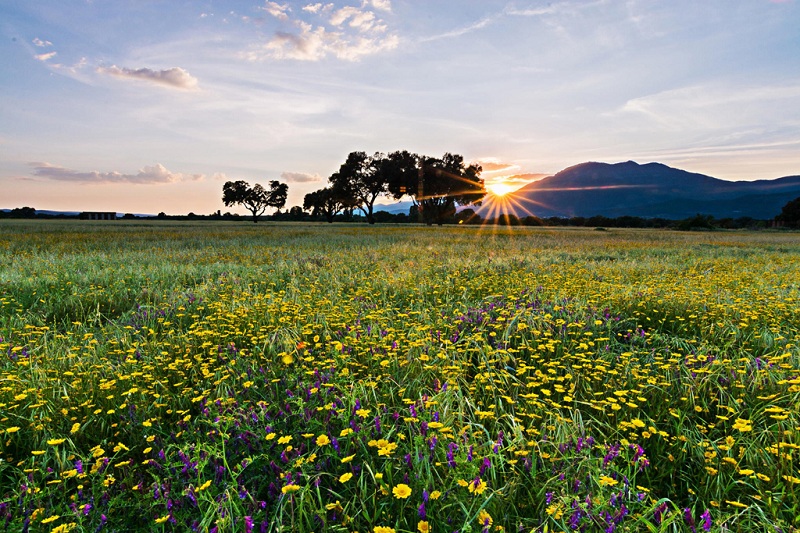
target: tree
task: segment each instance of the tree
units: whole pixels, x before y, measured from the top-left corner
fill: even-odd
[[[788,227],[796,228],[800,226],[800,197],[797,198],[792,200],[782,207],[782,211],[778,218],[781,221]]]
[[[355,202],[354,206],[359,208],[364,214],[370,224],[374,224],[373,208],[377,197],[387,193],[387,184],[386,177],[380,169],[385,156],[378,152],[369,157],[365,152],[351,152],[338,171],[329,178],[332,187],[342,197],[352,198]]]
[[[354,207],[352,197],[348,198],[345,192],[331,186],[306,194],[304,198],[303,209],[312,211],[312,216],[325,216],[328,223],[332,223],[335,215],[339,212],[349,207]]]
[[[224,184],[223,189],[223,201],[225,206],[229,206],[238,204],[243,206],[249,210],[252,214],[254,223],[258,223],[258,217],[265,212],[268,207],[282,208],[286,202],[288,191],[288,187],[285,183],[281,183],[277,181],[269,181],[270,189],[266,190],[258,183],[251,188],[246,181],[237,181],[233,182],[229,181]]]
[[[418,156],[404,151],[390,153],[382,167],[383,173],[387,176],[388,190],[396,200],[409,194],[421,210],[423,219],[428,225],[435,223],[440,225],[444,222],[455,218],[456,205],[479,205],[486,192],[483,180],[479,178],[482,168],[477,164],[465,165],[462,155],[447,153],[441,158]]]

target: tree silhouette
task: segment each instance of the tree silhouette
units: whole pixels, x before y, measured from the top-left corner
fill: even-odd
[[[351,152],[338,171],[328,179],[332,186],[342,196],[355,200],[354,206],[359,208],[364,214],[370,224],[375,224],[373,213],[374,203],[380,195],[387,193],[387,184],[386,177],[381,171],[381,164],[385,156],[378,152],[369,157],[365,152]]]
[[[243,206],[252,213],[254,223],[258,223],[258,217],[265,212],[268,207],[282,208],[286,202],[288,191],[288,185],[277,181],[269,181],[270,189],[266,190],[259,183],[251,187],[246,181],[237,181],[233,182],[229,181],[224,184],[223,189],[223,201],[225,206],[229,206],[238,204]]]
[[[328,223],[332,223],[335,215],[341,211],[348,208],[354,208],[352,197],[348,197],[345,191],[338,190],[335,186],[331,186],[306,194],[304,198],[303,209],[312,211],[312,216],[324,216]]]
[[[783,222],[786,226],[794,228],[800,227],[800,196],[784,205],[781,213],[778,217],[779,220]]]
[[[421,210],[423,219],[429,225],[435,223],[439,225],[454,218],[457,205],[479,205],[486,192],[483,181],[480,177],[482,168],[477,164],[465,165],[462,155],[446,153],[440,158],[417,155],[402,151],[389,154],[382,167],[383,174],[387,176],[388,190],[396,200],[406,195],[410,195]]]

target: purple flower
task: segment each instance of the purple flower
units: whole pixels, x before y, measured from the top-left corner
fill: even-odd
[[[696,532],[696,528],[694,519],[692,515],[691,509],[685,507],[684,512],[684,519],[689,526],[692,532],[694,533]]]
[[[701,516],[703,530],[706,532],[710,531],[712,524],[711,514],[709,509],[707,509]]]
[[[253,521],[251,516],[245,516],[244,518],[245,530],[246,533],[252,533],[253,527]]]

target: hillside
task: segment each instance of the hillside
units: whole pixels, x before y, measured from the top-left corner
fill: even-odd
[[[800,195],[800,176],[792,176],[769,180],[731,182],[674,168],[658,163],[639,164],[630,161],[616,164],[589,162],[570,167],[554,175],[529,184],[514,192],[501,197],[488,196],[477,212],[484,217],[505,213],[522,217],[530,215],[541,217],[562,216],[567,217],[600,215],[609,217],[632,216],[673,219],[682,219],[700,213],[722,218],[752,217],[758,219],[770,219],[778,215],[785,204]]]

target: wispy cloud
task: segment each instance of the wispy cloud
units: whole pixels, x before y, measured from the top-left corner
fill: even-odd
[[[500,12],[486,17],[466,26],[452,30],[439,34],[434,35],[423,38],[418,41],[424,43],[444,39],[458,37],[486,27],[504,15]]]
[[[497,158],[491,157],[487,158],[482,158],[474,162],[480,165],[484,174],[488,173],[497,174],[507,173],[520,170],[520,166],[513,163],[504,162]]]
[[[35,59],[36,59],[40,61],[47,61],[57,55],[57,51],[53,51],[45,53],[34,55]]]
[[[37,37],[32,40],[33,44],[38,47],[43,47],[52,46],[52,42],[45,40],[43,40]]]
[[[33,169],[33,175],[37,177],[55,181],[92,184],[109,183],[154,184],[165,184],[169,183],[202,180],[205,176],[201,174],[188,174],[171,172],[162,165],[145,166],[135,174],[126,174],[116,171],[110,171],[106,172],[94,171],[83,172],[43,162],[28,163]]]
[[[198,83],[197,79],[182,68],[178,67],[162,70],[154,70],[147,68],[132,69],[119,67],[113,64],[111,67],[98,67],[96,72],[121,78],[128,79],[140,80],[179,89],[188,90],[195,89]]]
[[[781,119],[785,120],[791,116],[800,121],[800,114],[786,110],[797,109],[800,102],[800,85],[738,87],[734,88],[721,85],[706,84],[684,87],[635,98],[626,102],[620,112],[644,116],[667,129],[681,130],[701,127],[708,128],[733,127],[755,121],[763,122],[771,117],[776,120]]]
[[[322,181],[322,177],[318,174],[313,174],[294,172],[281,172],[281,178],[287,182],[300,183],[307,183],[318,182]]]
[[[364,2],[361,7],[345,6],[337,9],[332,3],[318,3],[305,5],[299,13],[293,13],[289,5],[269,1],[263,9],[285,24],[286,28],[275,32],[267,42],[254,48],[244,56],[250,60],[278,59],[283,60],[318,61],[329,56],[348,61],[357,61],[363,57],[396,48],[399,43],[398,35],[390,31],[386,22],[380,18],[372,8],[390,12],[391,4],[387,1],[373,0]]]

